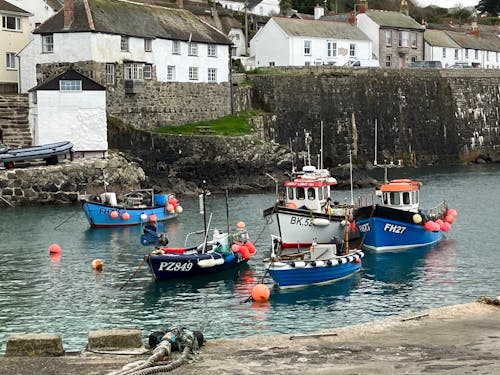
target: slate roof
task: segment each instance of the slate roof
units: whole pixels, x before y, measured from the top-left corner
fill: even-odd
[[[57,11],[63,7],[64,0],[46,0],[47,4],[53,9]]]
[[[475,36],[467,33],[459,32],[455,32],[447,31],[446,33],[459,45],[463,48],[474,49],[488,51],[500,52],[500,38],[493,35],[487,37],[483,36]]]
[[[299,36],[325,38],[330,38],[352,40],[370,40],[363,32],[353,25],[339,22],[334,22],[314,20],[307,20],[278,17],[271,17],[289,36]]]
[[[406,29],[423,30],[426,28],[420,24],[412,18],[404,14],[399,12],[379,10],[367,10],[366,15],[382,28],[397,28]]]
[[[87,14],[83,0],[74,0],[74,19],[69,28],[64,29],[64,11],[62,10],[39,26],[33,33],[38,34],[77,32],[98,32],[144,38],[157,38],[198,42],[224,44],[230,45],[233,43],[224,34],[202,21],[192,13],[184,9],[178,9],[132,3],[118,0],[87,0],[90,12],[90,18]]]
[[[97,91],[106,90],[106,88],[98,83],[87,77],[79,73],[72,69],[69,69],[63,73],[40,84],[28,90],[30,92],[34,91],[47,90],[59,90],[59,81],[64,80],[82,80],[82,91]]]
[[[426,30],[424,34],[424,39],[428,44],[432,46],[452,48],[461,48],[445,31],[439,30]]]
[[[5,13],[6,12],[18,15],[31,16],[31,13],[24,10],[4,0],[0,0],[0,12]]]

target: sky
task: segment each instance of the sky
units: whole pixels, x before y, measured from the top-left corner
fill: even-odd
[[[458,7],[460,5],[464,7],[474,6],[478,4],[480,0],[413,0],[412,2],[417,4],[420,6],[424,7],[430,5],[435,5],[444,8]]]

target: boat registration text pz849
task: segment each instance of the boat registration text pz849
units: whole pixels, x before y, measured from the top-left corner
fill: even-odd
[[[158,271],[166,271],[183,272],[187,272],[191,270],[193,266],[193,263],[191,262],[184,263],[180,262],[161,262]]]
[[[290,223],[291,225],[306,226],[312,226],[313,224],[311,219],[302,217],[292,216],[290,219]]]
[[[405,232],[406,228],[405,226],[390,224],[391,223],[386,223],[384,227],[384,231],[385,231],[397,234],[402,234]]]

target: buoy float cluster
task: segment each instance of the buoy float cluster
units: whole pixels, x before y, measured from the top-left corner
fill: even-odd
[[[55,260],[59,261],[62,251],[61,246],[57,244],[51,244],[48,249],[50,258],[53,260]],[[99,259],[94,259],[96,260],[93,260],[91,265],[92,269],[96,270],[97,271],[102,271],[103,267],[103,260]]]
[[[447,232],[451,230],[451,226],[457,216],[457,211],[452,208],[447,210],[444,220],[440,219],[434,220],[436,221],[431,220],[427,221],[423,224],[424,228],[428,231],[436,232],[440,231]],[[422,223],[422,217],[418,214],[413,214],[413,220],[416,225]]]
[[[166,206],[166,209],[168,213],[173,214],[174,212],[178,214],[182,213],[183,210],[181,206],[179,205],[178,204],[178,199],[172,196],[168,199]]]
[[[170,214],[176,213],[179,214],[183,212],[183,208],[178,204],[177,198],[171,196],[168,200],[165,206],[165,210]],[[128,221],[130,218],[130,213],[126,211],[122,212],[121,216],[117,210],[112,210],[109,214],[110,219],[118,219],[120,216],[123,221]],[[146,221],[148,218],[144,212],[140,217],[142,221]],[[151,221],[157,221],[156,220],[148,220]]]

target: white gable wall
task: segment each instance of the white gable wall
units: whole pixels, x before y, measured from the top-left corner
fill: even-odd
[[[369,17],[365,13],[357,14],[356,20],[357,18],[357,27],[368,36],[372,42],[372,52],[380,62],[380,35],[379,31],[380,27]],[[367,57],[371,59],[371,56]]]
[[[267,22],[265,26],[259,30],[255,36],[250,40],[250,54],[255,57],[255,67],[261,67],[270,66],[270,63],[274,63],[275,66],[287,66],[291,65],[290,39],[277,24],[273,19],[272,19]]]
[[[257,15],[264,16],[274,16],[279,15],[280,11],[279,0],[262,0],[261,2],[256,5],[253,9],[250,9],[250,12]]]
[[[33,115],[31,123],[35,145],[51,143],[62,141],[72,141],[74,152],[97,151],[107,151],[108,147],[107,137],[106,102],[106,90],[74,92],[62,92],[55,90],[40,90],[36,92],[37,104],[29,104],[35,108],[29,110]]]
[[[34,15],[29,17],[29,21],[30,31],[34,29],[36,25],[42,23],[50,17],[56,13],[56,11],[46,4],[45,0],[5,0],[8,2],[20,8],[33,14]]]
[[[230,38],[233,42],[236,49],[236,56],[242,56],[246,54],[245,43],[245,36],[244,31],[238,28],[232,28],[228,34],[229,40]]]

